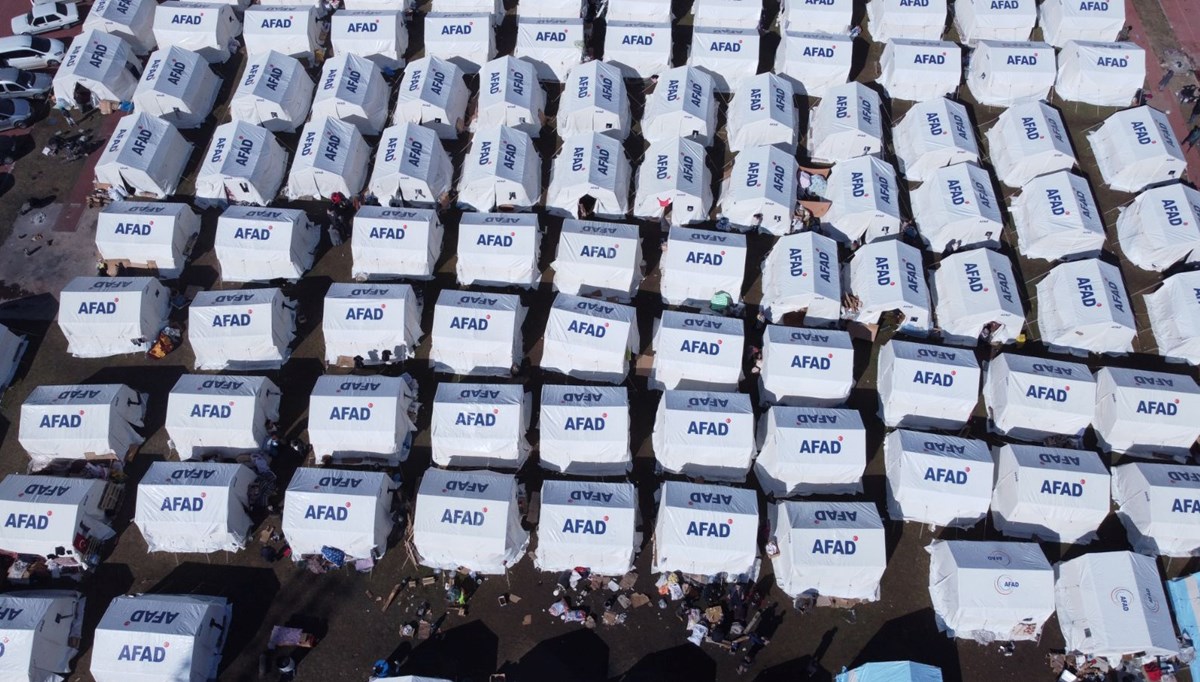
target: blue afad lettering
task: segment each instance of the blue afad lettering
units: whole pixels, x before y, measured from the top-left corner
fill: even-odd
[[[368,421],[371,417],[371,407],[337,406],[331,407],[330,420],[339,421]]]
[[[462,426],[481,426],[490,427],[496,424],[496,415],[491,413],[471,412],[459,412],[455,420],[455,424]]]
[[[729,432],[729,425],[726,423],[710,421],[698,421],[694,420],[689,423],[687,431],[688,435],[703,435],[726,436]]]
[[[720,266],[723,262],[723,256],[719,254],[714,254],[689,251],[685,259],[687,263],[700,264],[712,266]]]
[[[993,10],[1014,10],[1019,9],[1019,0],[992,0],[990,7]]]
[[[192,418],[206,418],[227,419],[231,417],[232,409],[229,405],[211,404],[194,404],[189,415]]]
[[[42,417],[39,426],[41,428],[79,428],[82,423],[82,416],[75,414],[70,415],[52,414],[47,414]]]
[[[1056,480],[1044,480],[1039,491],[1044,494],[1057,495],[1062,495],[1074,497],[1081,497],[1083,493],[1083,484]]]
[[[200,497],[168,497],[163,499],[160,509],[160,511],[186,511],[193,512],[202,511],[204,504],[204,500]]]
[[[607,529],[607,523],[603,520],[577,519],[565,519],[562,533],[604,535]]]
[[[1175,416],[1178,412],[1178,406],[1174,403],[1161,401],[1143,400],[1138,403],[1136,413],[1169,416]]]
[[[3,527],[8,528],[38,530],[44,530],[48,528],[49,522],[49,516],[43,515],[17,513],[15,514],[9,514]]]
[[[378,239],[401,240],[405,238],[406,230],[402,228],[390,227],[372,227],[368,236],[371,239]]]
[[[472,25],[447,25],[442,27],[441,35],[470,35],[472,31]]]
[[[440,522],[458,525],[483,526],[485,520],[484,513],[477,511],[470,511],[459,509],[445,509]]]
[[[795,355],[792,360],[790,366],[793,368],[806,369],[827,370],[831,368],[831,362],[829,358],[810,355]]]
[[[79,315],[108,314],[115,314],[117,305],[115,301],[85,301],[80,303],[77,313]]]
[[[1176,498],[1173,503],[1172,508],[1172,512],[1187,513],[1200,513],[1200,500],[1188,498]]]
[[[852,555],[856,553],[857,543],[853,540],[815,539],[811,554],[829,554]]]
[[[597,431],[604,430],[606,423],[606,419],[602,417],[568,417],[564,423],[564,430],[569,431]]]
[[[513,243],[513,238],[509,235],[480,234],[476,243],[477,246],[512,247]]]
[[[585,245],[581,247],[580,257],[591,258],[616,259],[616,247],[604,247],[593,245]]]
[[[718,355],[720,350],[720,345],[716,343],[685,339],[681,345],[681,351],[689,353],[714,356]]]
[[[114,230],[114,234],[123,235],[149,236],[151,232],[151,227],[149,224],[129,223],[118,223]]]
[[[725,538],[730,536],[731,532],[731,526],[727,523],[699,522],[694,521],[689,523],[686,533],[687,536],[708,537],[716,537]]]
[[[946,373],[919,370],[915,372],[913,383],[947,387],[953,386],[953,375]]]
[[[934,467],[928,467],[924,476],[924,480],[959,485],[966,485],[968,478],[968,474],[964,471]]]
[[[121,661],[162,663],[166,659],[166,648],[159,646],[124,645],[119,653],[117,658]]]
[[[352,307],[347,309],[345,320],[381,320],[384,315],[384,310],[380,307]]]
[[[1105,1],[1091,0],[1084,0],[1080,2],[1079,11],[1090,11],[1107,12],[1109,8],[1109,3]]]
[[[240,227],[235,230],[234,238],[242,240],[253,240],[264,241],[269,240],[271,234],[271,230],[264,228],[250,228]]]
[[[569,332],[587,335],[597,338],[602,338],[606,335],[606,330],[604,326],[597,324],[575,320],[573,320],[568,327]]]
[[[341,507],[330,505],[308,505],[304,517],[304,519],[338,521],[344,521],[348,519],[348,511],[345,507]]]
[[[451,329],[460,329],[467,330],[484,331],[488,329],[489,323],[486,318],[481,318],[456,316],[451,319],[450,326]]]
[[[251,316],[246,313],[239,314],[225,313],[214,316],[212,327],[248,327],[251,323]]]
[[[802,439],[799,444],[798,452],[802,454],[839,454],[842,449],[842,442],[835,440],[811,439]]]
[[[1063,389],[1059,389],[1035,385],[1030,385],[1026,393],[1026,397],[1063,403],[1067,401],[1067,391]]]

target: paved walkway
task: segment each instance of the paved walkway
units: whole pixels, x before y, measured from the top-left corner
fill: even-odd
[[[1161,93],[1156,92],[1157,84],[1165,72],[1161,64],[1162,59],[1156,51],[1131,0],[1126,0],[1127,23],[1132,26],[1131,40],[1146,50],[1147,89],[1154,97],[1148,102],[1157,109],[1168,111],[1168,118],[1179,140],[1183,140],[1189,132],[1185,121],[1191,105],[1181,107],[1174,94],[1185,82],[1178,74],[1169,87]],[[1200,65],[1200,0],[1158,0],[1165,13],[1177,40],[1184,51],[1188,53],[1196,63]],[[1194,184],[1200,183],[1200,146],[1190,152],[1184,151],[1188,164],[1187,178]]]
[[[1195,0],[1158,0],[1170,24],[1182,50],[1196,60],[1200,60],[1200,4]]]

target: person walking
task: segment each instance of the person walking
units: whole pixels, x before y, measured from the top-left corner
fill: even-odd
[[[1184,143],[1187,147],[1187,151],[1190,151],[1198,143],[1200,143],[1200,125],[1192,128],[1184,140]]]
[[[1175,70],[1168,68],[1158,83],[1157,87],[1157,91],[1161,92],[1167,87],[1175,75]]]

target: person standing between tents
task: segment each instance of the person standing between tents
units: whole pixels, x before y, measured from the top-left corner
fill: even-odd
[[[1187,151],[1190,151],[1198,143],[1200,143],[1200,126],[1193,127],[1184,140],[1184,144],[1187,145]]]

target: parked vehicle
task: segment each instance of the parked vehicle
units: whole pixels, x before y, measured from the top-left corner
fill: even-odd
[[[29,97],[42,97],[52,89],[53,79],[48,73],[32,72],[9,67],[0,67],[0,98]]]
[[[11,21],[11,27],[14,35],[32,35],[54,31],[74,25],[80,21],[78,6],[72,2],[53,2],[42,4],[34,4],[30,12],[14,17]]]
[[[0,131],[16,128],[26,128],[32,123],[33,113],[33,107],[27,99],[2,99],[0,103]]]
[[[7,66],[25,69],[53,68],[60,64],[65,54],[65,45],[61,40],[22,35],[0,38],[0,66]]]

